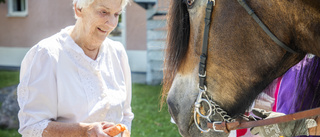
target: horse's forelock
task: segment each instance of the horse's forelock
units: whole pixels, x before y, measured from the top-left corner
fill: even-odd
[[[168,14],[167,24],[168,28],[167,40],[166,44],[164,66],[163,75],[163,79],[162,100],[161,98],[162,103],[164,102],[167,94],[170,88],[177,71],[181,63],[185,56],[188,49],[189,35],[190,31],[189,14],[188,16],[187,6],[181,1],[183,0],[171,0],[170,6]]]

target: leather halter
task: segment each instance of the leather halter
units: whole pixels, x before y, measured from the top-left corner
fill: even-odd
[[[273,118],[255,121],[246,121],[240,120],[228,123],[227,122],[223,122],[218,124],[214,123],[209,123],[208,121],[207,126],[209,128],[213,128],[213,126],[216,130],[220,130],[226,132],[224,133],[228,133],[232,130],[249,128],[259,126],[269,125],[274,124],[281,123],[298,120],[306,118],[311,118],[320,115],[320,107],[316,108],[308,110],[295,113],[282,116]]]
[[[194,115],[194,120],[195,124],[200,131],[205,132],[209,132],[212,128],[216,132],[224,132],[228,133],[233,130],[252,127],[257,126],[261,126],[265,125],[272,124],[294,120],[302,119],[307,117],[319,115],[320,108],[315,109],[311,111],[303,112],[296,113],[292,115],[288,115],[276,118],[266,120],[262,120],[250,122],[241,120],[242,121],[237,121],[236,119],[232,119],[220,106],[210,99],[206,93],[207,89],[206,84],[206,65],[207,55],[208,41],[209,31],[211,20],[212,12],[215,5],[215,0],[208,0],[205,17],[205,25],[203,43],[202,49],[202,53],[200,57],[199,70],[199,93],[197,98],[195,102]],[[262,22],[253,11],[246,3],[245,0],[237,0],[246,10],[266,33],[276,43],[287,51],[291,53],[298,53],[293,50],[280,41]],[[208,121],[207,125],[208,129],[206,130],[202,129],[198,123],[197,116],[205,119]],[[201,103],[205,103],[209,106],[209,110],[207,115],[201,114],[200,110],[202,106]],[[223,121],[211,121],[210,116],[217,115],[215,114],[219,114],[221,118],[222,116]]]
[[[239,4],[244,7],[244,8],[248,13],[259,25],[271,39],[281,47],[285,49],[287,51],[291,53],[298,53],[292,49],[279,40],[266,26],[258,17],[254,12],[248,5],[245,0],[238,0]]]

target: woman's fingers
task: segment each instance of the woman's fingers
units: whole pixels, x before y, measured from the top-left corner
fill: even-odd
[[[109,127],[115,125],[114,123],[110,122],[101,122],[99,126],[98,127],[98,132],[97,130],[98,135],[96,136],[101,137],[112,137],[110,136],[104,132],[104,129]]]
[[[97,132],[97,137],[112,137],[108,135],[109,134],[104,133],[102,128],[99,128]]]
[[[101,125],[102,125],[102,129],[106,129],[115,125],[114,123],[110,122],[102,122]]]
[[[123,131],[121,137],[130,137],[130,131],[129,130],[125,130],[124,133]]]
[[[89,137],[112,137],[110,136],[103,131],[104,129],[104,127],[109,127],[115,124],[108,122],[94,122],[96,123],[92,123],[91,122],[90,127],[87,132],[88,136]]]

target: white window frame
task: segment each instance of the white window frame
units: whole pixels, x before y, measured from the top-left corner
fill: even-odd
[[[26,17],[28,14],[28,0],[25,0],[25,10],[23,11],[14,11],[13,6],[13,0],[9,0],[7,1],[8,3],[8,12],[7,16],[10,17]]]

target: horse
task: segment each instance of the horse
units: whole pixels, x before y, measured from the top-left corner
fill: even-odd
[[[218,132],[210,131],[206,133],[198,129],[195,115],[195,103],[199,97],[199,91],[206,90],[207,98],[213,101],[231,118],[236,118],[244,113],[258,96],[273,80],[282,75],[291,67],[300,61],[307,53],[311,53],[320,58],[320,1],[312,0],[246,0],[246,3],[278,40],[294,51],[293,53],[279,46],[259,25],[248,13],[244,7],[236,0],[171,0],[167,20],[168,32],[164,58],[162,101],[168,103],[168,110],[176,124],[181,135],[185,137],[191,137],[228,136],[228,134]],[[204,42],[207,43],[207,52],[205,72],[205,85],[205,89],[199,87],[200,80],[199,73],[201,59],[200,58]],[[211,20],[207,34],[208,40],[203,40],[206,36],[205,31],[207,4],[213,1],[215,2],[211,13],[210,14]],[[208,119],[212,121],[225,121],[218,115],[211,115]],[[200,127],[206,128],[206,120],[200,120],[198,123]],[[210,110],[209,105],[204,105],[205,113]],[[320,67],[310,70],[310,75]],[[207,104],[203,100],[202,104]]]

